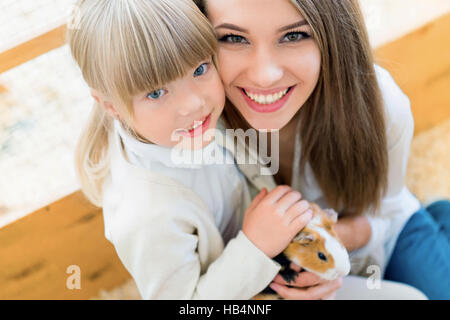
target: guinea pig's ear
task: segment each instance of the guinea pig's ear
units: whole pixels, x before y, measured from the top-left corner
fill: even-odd
[[[338,219],[338,215],[336,211],[332,209],[328,208],[323,210],[326,214],[327,218],[331,220],[334,223],[336,223]]]
[[[312,242],[315,240],[315,236],[314,234],[307,231],[302,231],[297,234],[293,241],[298,242],[302,244],[307,244]]]

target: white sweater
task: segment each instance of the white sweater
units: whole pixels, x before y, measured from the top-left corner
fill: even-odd
[[[171,160],[170,149],[142,143],[130,136],[115,121],[115,131],[110,135],[111,171],[104,185],[103,211],[106,237],[114,245],[120,259],[134,279],[142,297],[146,299],[249,299],[266,287],[278,273],[280,266],[252,244],[240,230],[244,211],[251,201],[244,178],[234,164],[180,165]],[[198,152],[207,152],[214,148],[232,158],[225,148],[213,142],[205,149]]]

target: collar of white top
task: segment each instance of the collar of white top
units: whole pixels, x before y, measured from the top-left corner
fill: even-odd
[[[179,168],[200,168],[205,165],[217,164],[219,160],[223,158],[223,149],[217,144],[215,139],[203,149],[195,150],[190,150],[173,147],[166,147],[154,144],[143,143],[132,136],[124,129],[118,120],[114,120],[114,127],[116,131],[122,139],[124,145],[127,150],[133,152],[136,156],[140,157],[146,161],[154,161],[159,162],[168,167]]]

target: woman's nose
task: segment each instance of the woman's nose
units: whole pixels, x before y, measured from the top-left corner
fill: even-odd
[[[281,63],[275,54],[267,49],[261,49],[255,53],[250,66],[248,72],[249,79],[253,82],[255,86],[262,88],[268,88],[273,87],[276,83],[282,79],[283,75],[283,69]]]

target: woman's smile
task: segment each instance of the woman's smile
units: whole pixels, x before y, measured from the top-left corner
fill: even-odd
[[[250,108],[257,112],[264,113],[270,113],[275,112],[279,110],[284,107],[295,89],[296,85],[291,87],[287,87],[283,89],[263,90],[248,89],[240,88],[244,99]]]

